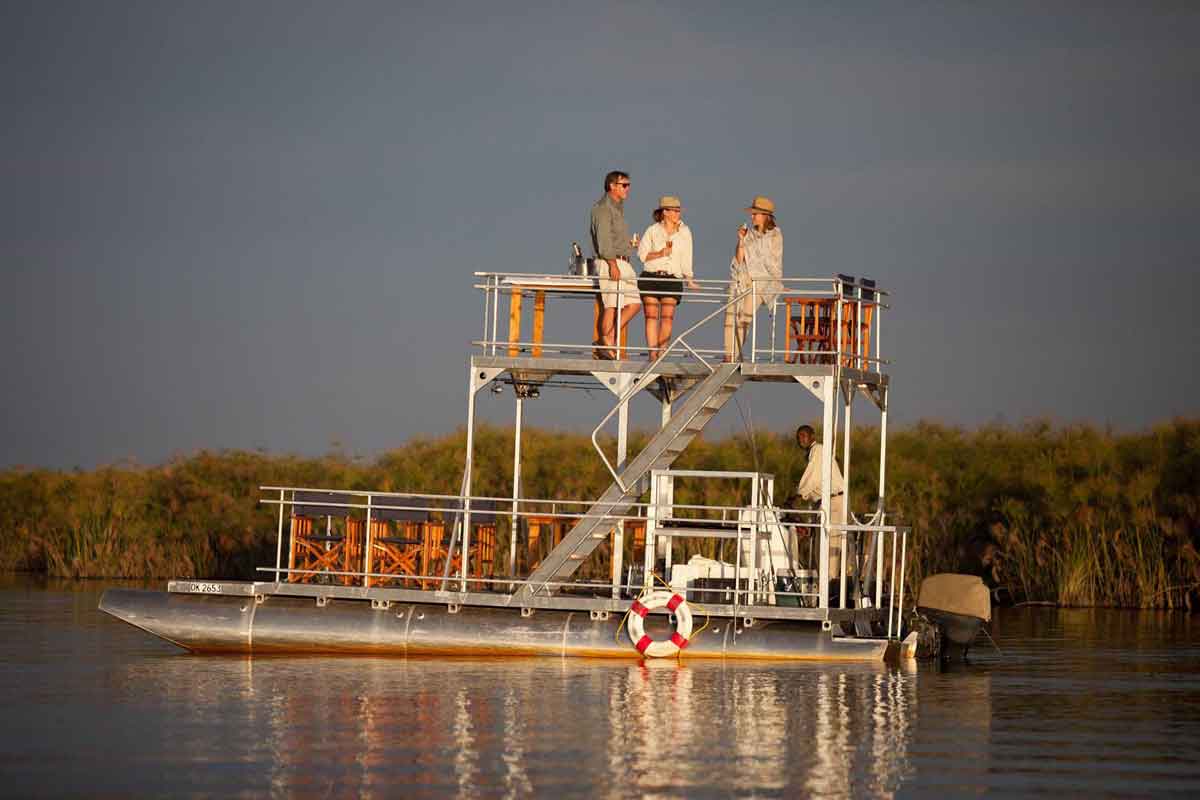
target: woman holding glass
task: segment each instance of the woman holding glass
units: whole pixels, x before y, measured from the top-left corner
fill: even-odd
[[[739,228],[737,246],[731,263],[730,300],[742,296],[726,308],[724,327],[725,361],[740,360],[745,337],[759,302],[773,311],[775,299],[782,289],[783,235],[775,220],[775,205],[769,197],[756,196],[751,206],[744,209],[750,216],[750,227],[744,224]]]
[[[662,196],[653,214],[654,223],[646,229],[638,245],[638,254],[644,266],[638,285],[644,310],[646,339],[651,362],[661,356],[671,336],[675,312],[685,286],[693,289],[698,288],[693,276],[693,243],[691,231],[683,222],[681,202],[677,196]]]

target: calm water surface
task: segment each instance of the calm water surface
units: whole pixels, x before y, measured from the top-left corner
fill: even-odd
[[[1025,609],[1003,612],[993,625],[1002,655],[980,648],[969,664],[946,670],[865,665],[783,665],[653,662],[643,665],[548,659],[506,661],[192,656],[95,611],[103,585],[0,578],[0,703],[7,721],[0,735],[0,792],[8,796],[463,796],[714,797],[737,796],[958,796],[984,793],[1143,796],[1200,794],[1200,622],[1181,614]]]

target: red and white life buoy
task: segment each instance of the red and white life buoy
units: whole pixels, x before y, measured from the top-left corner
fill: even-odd
[[[673,655],[687,646],[692,632],[693,622],[691,611],[682,595],[668,591],[656,591],[633,602],[628,617],[628,629],[630,638],[636,649],[645,657],[657,658]],[[670,638],[662,641],[656,641],[646,634],[644,628],[644,619],[649,612],[664,607],[675,615],[676,623],[675,629]]]

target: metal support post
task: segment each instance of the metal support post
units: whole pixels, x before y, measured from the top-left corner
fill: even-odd
[[[485,296],[485,303],[483,315],[483,324],[482,341],[484,342],[483,349],[483,353],[489,353],[490,349],[488,343],[488,329],[491,310],[491,298],[492,300],[491,287],[492,280],[489,276],[484,288]]]
[[[523,414],[523,399],[519,393],[515,393],[516,397],[514,436],[513,482],[511,525],[510,530],[510,546],[509,575],[516,575],[516,561],[517,543],[520,518],[518,514],[521,482],[521,449]],[[515,590],[515,584],[510,584],[510,591]]]
[[[834,393],[836,389],[836,383],[832,377],[826,377],[821,380],[821,395],[823,411],[822,432],[822,457],[821,472],[822,476],[821,503],[821,531],[819,565],[819,581],[820,603],[822,608],[829,608],[828,584],[831,577],[829,573],[829,560],[831,541],[830,518],[833,449],[834,433],[833,429]]]
[[[466,579],[468,575],[471,522],[471,507],[474,431],[476,394],[477,390],[474,369],[470,366],[469,371],[468,414],[466,436],[466,452],[463,488],[463,505],[461,551],[461,591],[467,591]],[[448,566],[452,558],[453,540],[446,556]]]
[[[771,323],[771,333],[770,362],[774,364],[776,357],[776,313],[777,299],[773,299],[769,307],[769,312]]]
[[[846,382],[843,388],[844,403],[843,414],[844,418],[843,425],[843,500],[839,523],[843,525],[848,524],[850,503],[851,469],[850,459],[851,453],[851,412],[855,389],[852,383]],[[844,529],[841,533],[842,554],[841,567],[842,580],[841,593],[841,607],[846,608],[846,575],[849,558],[850,535]],[[857,582],[856,595],[862,596],[862,576],[859,571],[855,573]],[[855,536],[856,543],[859,535],[856,531]]]
[[[881,415],[880,432],[880,460],[878,494],[878,507],[881,511],[884,507],[885,495],[886,463],[887,437],[887,428],[889,397],[889,391],[887,386],[880,386],[880,402]]]
[[[873,570],[873,576],[875,583],[875,608],[880,608],[882,600],[882,565],[884,554],[884,535],[881,531],[872,533],[875,551]],[[881,513],[876,516],[876,524],[880,526],[886,525],[885,516]]]
[[[742,559],[744,528],[744,523],[740,518],[737,522],[737,535],[735,551],[734,592],[734,599],[733,603],[735,610],[735,619],[737,616],[737,608],[740,604],[741,590],[741,579]]]
[[[275,575],[277,588],[281,581],[282,547],[285,490],[280,488],[277,545],[277,554]],[[289,570],[292,568],[291,559],[289,559]]]
[[[885,495],[887,436],[887,428],[889,397],[889,388],[885,385],[879,388],[879,392],[881,416],[880,431],[880,453],[877,507],[877,514],[878,524],[882,525],[886,524],[885,516]],[[883,552],[882,536],[877,547],[876,590],[876,607],[878,608],[882,600],[882,566]]]
[[[663,579],[669,583],[673,565],[673,537],[664,537],[663,541],[664,547],[663,559],[664,569]]]
[[[903,625],[904,589],[907,536],[907,531],[904,531],[901,535],[900,579],[898,609],[897,614],[896,639],[902,638]]]
[[[893,622],[892,622],[895,605],[894,601],[896,589],[895,576],[896,578],[896,563],[898,544],[897,540],[898,532],[892,532],[892,547],[891,570],[888,612],[888,638],[892,638]]]
[[[757,290],[757,282],[752,278],[751,298],[752,302],[751,323],[751,363],[756,363],[756,348],[757,314],[758,301]],[[735,324],[736,322],[736,313],[735,315]]]
[[[666,475],[661,478],[662,486],[661,493],[653,496],[658,498],[659,502],[665,503],[669,507],[673,506],[673,490],[674,476]],[[666,426],[670,421],[672,410],[672,406],[669,393],[665,393],[661,404],[660,419],[660,428]],[[667,538],[666,542],[667,546],[664,555],[665,560],[669,561],[672,550],[673,539]],[[653,558],[657,558],[657,544],[653,551]]]
[[[834,335],[836,342],[836,349],[837,359],[835,363],[840,366],[843,362],[843,301],[845,289],[840,279],[835,283],[836,291],[836,326],[834,329]]]
[[[619,599],[620,595],[621,574],[623,569],[623,545],[624,521],[622,520],[616,524],[613,535],[612,558],[612,595],[613,599]],[[621,404],[618,414],[617,470],[619,474],[626,464],[628,444],[628,402]],[[625,382],[622,380],[622,392],[625,392]]]
[[[370,587],[370,578],[368,577],[371,571],[371,558],[372,546],[371,523],[372,501],[371,495],[368,492],[367,502],[365,530],[364,563],[364,578],[363,587]]]
[[[758,566],[760,545],[759,532],[760,534],[759,517],[761,502],[759,481],[757,478],[751,481],[751,506],[754,510],[751,522],[750,577],[747,587],[750,591],[748,605],[753,605],[757,603],[760,587],[758,583]]]
[[[661,475],[658,470],[653,470],[651,477],[651,488],[649,500],[646,511],[647,515],[645,540],[643,558],[644,571],[643,576],[643,587],[648,590],[652,588],[652,573],[654,566],[657,545],[656,541],[660,504],[663,498],[665,476]]]
[[[785,529],[780,526],[779,516],[774,506],[774,477],[762,479],[762,489],[760,495],[761,505],[768,509],[760,512],[759,517],[761,524],[767,533],[768,563],[770,570],[769,583],[766,590],[767,602],[772,602],[775,590],[775,580],[780,569],[788,569],[790,574],[794,577],[794,567],[790,558],[790,547]],[[781,538],[780,543],[782,550],[779,554],[782,560],[781,564],[776,564],[775,559],[777,531]],[[786,568],[782,564],[787,564]]]

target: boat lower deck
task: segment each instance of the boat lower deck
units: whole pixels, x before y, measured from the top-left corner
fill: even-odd
[[[540,610],[623,613],[629,609],[630,600],[613,598],[609,596],[545,595],[518,596],[514,593],[478,591],[436,590],[311,584],[297,583],[173,580],[168,582],[167,592],[181,594],[215,594],[241,597],[292,596],[296,597],[391,602],[431,603],[515,609],[526,608]],[[815,608],[771,605],[738,605],[692,602],[713,617],[737,617],[769,620],[844,623],[878,619],[882,611],[878,609]],[[610,592],[610,584],[597,585],[597,592]],[[456,577],[449,584],[459,583]]]

